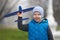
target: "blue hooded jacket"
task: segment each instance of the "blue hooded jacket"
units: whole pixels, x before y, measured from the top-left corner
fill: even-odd
[[[33,9],[33,14],[34,16],[34,12],[38,11],[41,15],[41,22],[39,23],[34,20],[34,19],[27,24],[24,24],[23,26],[22,21],[22,17],[18,17],[18,21],[19,19],[18,23],[18,27],[19,29],[24,31],[28,31],[28,40],[53,40],[52,32],[51,31],[48,24],[48,20],[47,19],[43,19],[44,15],[44,9],[42,7],[38,6]]]
[[[43,20],[39,23],[38,23],[34,20],[33,19],[30,23],[29,21],[28,33],[28,39],[31,40],[48,40],[48,34],[47,36],[48,32],[47,34],[48,25],[48,21],[49,20],[45,19]]]

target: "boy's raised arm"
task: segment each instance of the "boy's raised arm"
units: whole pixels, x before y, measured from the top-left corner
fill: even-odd
[[[18,27],[19,29],[24,31],[28,31],[28,24],[24,24],[23,26],[22,21],[22,13],[17,13],[18,17]]]

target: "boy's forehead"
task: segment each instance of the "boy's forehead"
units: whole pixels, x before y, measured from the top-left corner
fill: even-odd
[[[35,10],[34,14],[42,14],[40,12],[36,11]]]
[[[36,13],[40,13],[37,11],[33,12]]]

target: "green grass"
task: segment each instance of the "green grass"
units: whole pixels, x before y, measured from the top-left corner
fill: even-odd
[[[28,40],[28,33],[17,29],[0,29],[0,40]],[[60,27],[57,27],[57,30],[60,30]]]
[[[11,29],[2,29],[4,30],[0,30],[0,40],[28,40],[28,33],[20,30],[14,29],[15,30]]]
[[[60,26],[59,27],[58,25],[57,30],[60,31]]]

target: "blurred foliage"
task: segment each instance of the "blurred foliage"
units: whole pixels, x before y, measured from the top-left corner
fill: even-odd
[[[23,32],[23,31],[15,29],[14,30],[12,29],[2,29],[4,30],[0,30],[0,40],[27,40],[28,38],[27,32]]]
[[[57,31],[60,31],[60,26],[58,26],[57,29]]]
[[[60,0],[53,0],[53,8],[55,20],[57,21],[58,25],[60,25]]]
[[[26,32],[16,29],[0,29],[0,40],[28,40],[28,32]],[[60,25],[58,28],[57,26],[57,30],[60,30]]]

